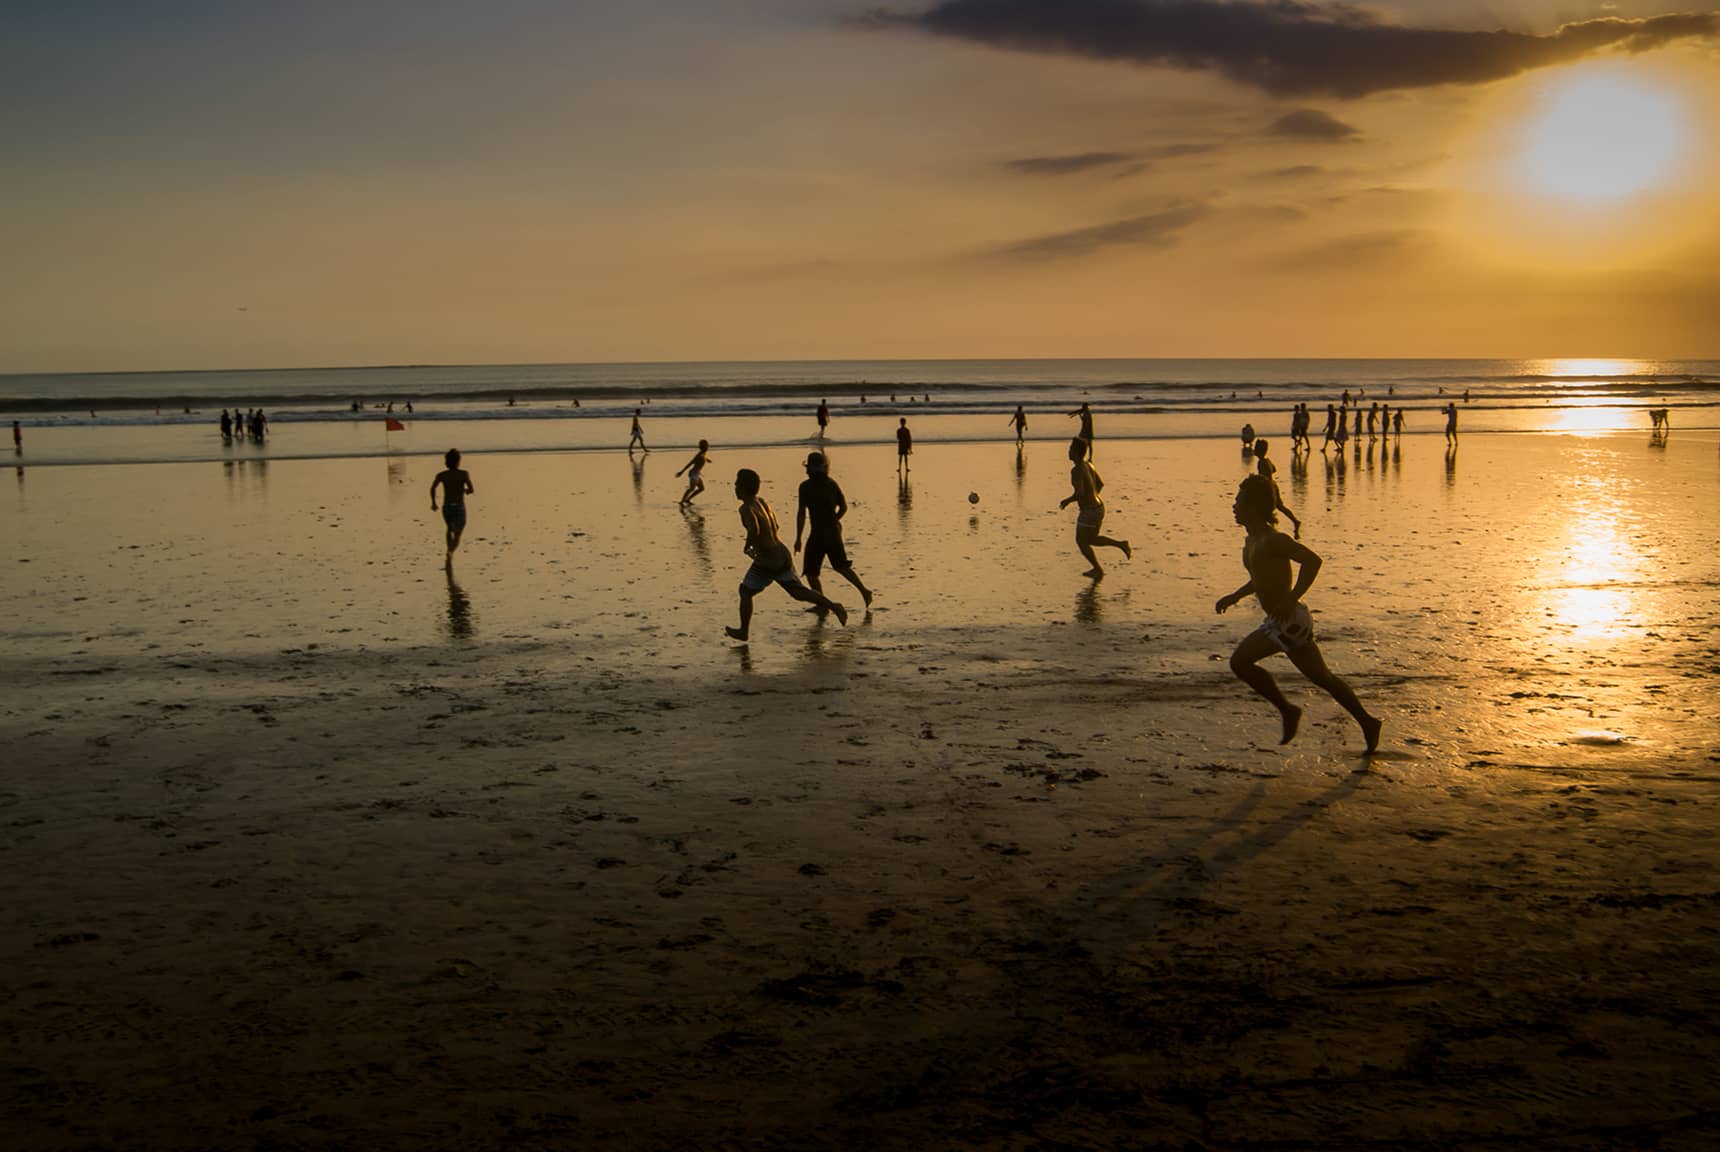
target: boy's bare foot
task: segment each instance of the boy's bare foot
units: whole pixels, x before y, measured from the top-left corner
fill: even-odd
[[[1120,547],[1126,559],[1132,558],[1132,546],[1127,540],[1120,542]]]
[[[870,590],[862,590],[863,604],[869,608],[873,600],[873,592]]]
[[[746,632],[731,626],[725,626],[725,634],[730,638],[738,641],[745,642],[749,639]]]
[[[838,603],[832,602],[830,611],[835,615],[842,626],[846,625],[848,614],[845,608]]]
[[[1360,722],[1366,742],[1366,753],[1371,754],[1377,750],[1383,723],[1378,717],[1369,716]]]
[[[1098,567],[1094,567],[1082,573],[1083,575],[1096,580],[1103,578],[1104,574],[1103,570]]]
[[[1282,727],[1281,745],[1290,743],[1297,734],[1302,713],[1302,708],[1292,705],[1288,705],[1281,711]]]

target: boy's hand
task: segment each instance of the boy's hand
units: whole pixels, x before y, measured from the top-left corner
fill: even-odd
[[[1219,598],[1216,603],[1215,612],[1221,614],[1225,612],[1237,602],[1235,595],[1228,594]]]

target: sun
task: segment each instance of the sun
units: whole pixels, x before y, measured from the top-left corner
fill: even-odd
[[[1621,68],[1596,67],[1574,70],[1543,93],[1526,121],[1516,173],[1526,193],[1581,208],[1601,209],[1621,204],[1671,183],[1690,145],[1685,113],[1677,96],[1638,72]]]

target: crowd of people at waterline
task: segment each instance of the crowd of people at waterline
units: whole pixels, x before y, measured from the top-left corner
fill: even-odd
[[[1256,470],[1242,481],[1233,506],[1234,520],[1246,533],[1241,559],[1249,580],[1215,603],[1220,614],[1252,595],[1264,612],[1264,621],[1238,644],[1229,661],[1235,675],[1280,712],[1282,744],[1298,733],[1302,709],[1289,701],[1260,661],[1282,652],[1304,676],[1340,704],[1358,722],[1369,754],[1378,748],[1382,721],[1367,712],[1347,683],[1328,668],[1315,637],[1311,615],[1303,600],[1321,568],[1321,557],[1299,541],[1301,522],[1284,502],[1267,442],[1244,428],[1245,452],[1253,456]],[[844,547],[842,523],[849,506],[823,451],[812,451],[803,462],[806,477],[797,490],[793,546],[783,540],[780,519],[761,493],[761,476],[750,467],[737,470],[733,486],[749,564],[738,587],[738,624],[723,628],[730,640],[748,643],[755,599],[775,584],[792,598],[847,625],[849,610],[824,592],[821,575],[826,564],[855,588],[869,613],[875,595],[856,571]],[[1059,511],[1076,504],[1075,548],[1090,566],[1083,575],[1096,581],[1106,575],[1096,550],[1110,548],[1131,559],[1131,541],[1100,533],[1106,518],[1103,480],[1094,464],[1094,416],[1088,403],[1067,414],[1080,422],[1068,445],[1071,493],[1059,503]],[[446,563],[451,566],[466,523],[465,497],[476,490],[457,450],[450,450],[431,486],[431,507],[436,510],[438,491],[446,527]],[[703,474],[712,457],[709,441],[700,439],[696,453],[675,473],[688,479],[678,507],[687,510],[705,489]],[[914,441],[905,416],[896,429],[898,472],[905,484]],[[1306,406],[1299,406],[1292,433],[1294,452],[1308,449]],[[634,411],[628,449],[646,451],[638,410]],[[828,428],[828,407],[819,404],[818,440]],[[1020,436],[1027,420],[1019,407],[1009,421]],[[1277,530],[1280,512],[1292,523],[1293,536]],[[1366,421],[1370,430],[1381,426],[1377,408]],[[1345,426],[1333,408],[1332,429]],[[1395,416],[1395,431],[1402,432],[1401,409]],[[1455,437],[1455,408],[1447,436]],[[1358,406],[1356,420],[1359,428],[1364,418]]]

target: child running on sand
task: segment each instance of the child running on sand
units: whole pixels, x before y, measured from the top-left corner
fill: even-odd
[[[465,495],[474,493],[475,489],[467,472],[459,467],[461,455],[457,449],[450,449],[445,455],[445,469],[433,479],[430,491],[432,511],[437,509],[437,486],[443,489],[442,512],[446,527],[446,565],[451,566],[453,554],[459,545],[466,521]]]
[[[807,521],[811,521],[811,533],[805,540],[803,571],[807,583],[813,591],[822,594],[821,571],[825,560],[859,591],[866,606],[870,606],[874,596],[855,571],[846,553],[842,536],[841,521],[848,509],[841,487],[828,475],[828,460],[822,452],[813,452],[806,458],[805,467],[809,477],[799,485],[794,551],[800,552]]]
[[[1248,531],[1242,558],[1251,580],[1215,603],[1220,614],[1253,593],[1268,614],[1264,623],[1240,642],[1230,658],[1230,668],[1240,679],[1279,709],[1282,720],[1282,745],[1296,736],[1303,710],[1288,701],[1270,674],[1258,662],[1281,650],[1301,672],[1347,710],[1362,728],[1368,754],[1376,751],[1383,722],[1367,712],[1346,682],[1329,670],[1314,636],[1310,613],[1301,600],[1321,569],[1321,557],[1275,528],[1273,485],[1267,478],[1256,474],[1243,479],[1233,506],[1235,521]],[[1290,563],[1299,565],[1292,587]]]
[[[794,599],[809,603],[833,613],[841,624],[846,625],[847,612],[841,605],[805,587],[795,573],[792,554],[780,539],[778,522],[768,503],[759,496],[760,478],[752,469],[741,469],[737,474],[734,487],[736,497],[741,501],[739,512],[741,521],[747,532],[745,552],[754,561],[739,586],[739,628],[725,627],[725,632],[731,639],[748,641],[754,596],[774,582],[780,584]]]
[[[677,478],[685,473],[688,477],[688,486],[678,504],[683,508],[689,506],[694,498],[706,488],[702,480],[702,472],[708,461],[708,442],[702,438],[698,443],[698,452],[676,474]]]
[[[1118,548],[1128,558],[1132,556],[1132,548],[1127,540],[1115,540],[1098,534],[1104,519],[1105,510],[1101,494],[1104,483],[1087,458],[1092,446],[1079,435],[1070,441],[1068,454],[1073,466],[1071,472],[1072,494],[1060,502],[1060,511],[1072,502],[1078,503],[1079,509],[1076,530],[1077,548],[1092,566],[1084,575],[1096,580],[1103,577],[1104,573],[1093,550],[1096,545]]]
[[[1299,540],[1300,520],[1284,503],[1276,479],[1276,464],[1267,457],[1269,442],[1262,438],[1255,441],[1253,447],[1253,453],[1256,459],[1258,474],[1266,478],[1273,486],[1275,511],[1282,513],[1289,518],[1293,526],[1293,536]]]

